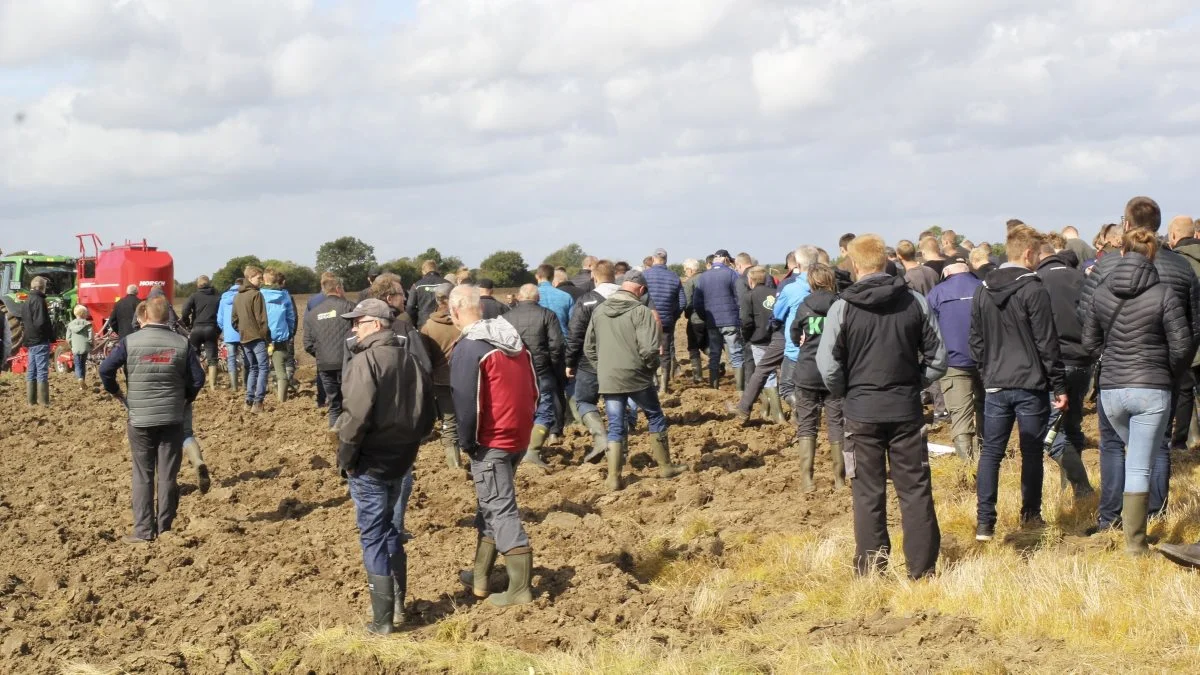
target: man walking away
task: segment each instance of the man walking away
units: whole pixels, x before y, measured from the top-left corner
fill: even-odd
[[[660,248],[654,252],[653,265],[644,271],[652,306],[658,315],[663,330],[662,343],[664,353],[661,366],[658,373],[658,384],[660,393],[669,393],[671,381],[674,375],[675,355],[675,340],[674,336],[676,324],[687,303],[686,297],[681,280],[667,265],[667,250]]]
[[[112,315],[108,323],[109,327],[116,332],[119,338],[124,338],[136,331],[136,310],[141,301],[138,296],[138,286],[132,283],[126,287],[126,295],[119,300],[114,306]]]
[[[239,277],[229,289],[222,294],[218,307],[217,322],[227,349],[227,368],[230,379],[230,391],[238,392],[239,383],[243,383],[247,374],[245,367],[239,377],[239,367],[243,360],[242,356],[241,337],[233,323],[234,303],[241,287],[245,280]]]
[[[343,314],[353,311],[354,304],[345,299],[343,284],[339,278],[331,277],[322,280],[322,291],[326,296],[324,300],[306,314],[304,321],[304,350],[315,358],[318,374],[327,396],[329,427],[333,429],[342,411],[342,374],[347,337],[351,337],[351,321],[342,318]]]
[[[1080,239],[1078,229],[1072,226],[1065,226],[1061,233],[1065,243],[1065,247],[1074,253],[1081,264],[1086,261],[1096,259],[1097,250],[1084,241]]]
[[[941,278],[946,261],[942,255],[939,242],[935,237],[929,236],[923,238],[919,241],[918,245],[924,265],[935,271],[936,278]]]
[[[48,407],[50,403],[49,372],[51,356],[50,348],[55,336],[45,296],[49,279],[37,275],[31,282],[29,293],[24,303],[20,307],[20,319],[24,330],[23,345],[27,350],[27,364],[26,377],[28,402],[30,406],[41,405]]]
[[[917,259],[916,249],[912,242],[907,240],[901,240],[896,247],[896,253],[903,268],[905,278],[910,287],[923,295],[927,295],[938,283],[939,278],[937,273],[931,268],[921,264]]]
[[[927,296],[928,307],[936,318],[948,355],[947,373],[939,381],[950,417],[952,438],[957,456],[973,468],[978,458],[980,443],[978,437],[984,429],[983,412],[985,394],[977,366],[969,347],[973,299],[982,282],[961,262],[945,267],[946,280],[934,287]]]
[[[409,289],[405,310],[410,318],[416,322],[416,328],[420,329],[431,314],[435,311],[437,304],[434,292],[436,288],[446,282],[444,278],[438,274],[437,263],[432,260],[425,260],[422,264],[422,277]]]
[[[204,386],[204,372],[187,339],[167,329],[168,305],[165,297],[148,300],[145,306],[147,325],[122,340],[100,366],[99,373],[105,390],[123,403],[128,413],[127,429],[133,465],[132,493],[133,533],[123,538],[124,542],[134,544],[148,542],[171,529],[177,510],[179,495],[177,477],[182,458],[183,426],[186,407]],[[117,371],[124,368],[127,380],[127,392],[123,395],[117,381]],[[157,483],[157,511],[155,507],[155,487]]]
[[[217,321],[221,299],[212,287],[209,277],[202,275],[196,279],[197,290],[188,299],[182,312],[181,321],[189,330],[189,341],[193,349],[199,353],[202,348],[207,369],[205,378],[211,391],[216,385],[217,361],[217,342],[220,332]]]
[[[460,573],[460,579],[480,598],[489,596],[492,604],[506,606],[531,602],[532,548],[520,521],[514,482],[516,467],[529,444],[538,393],[533,362],[518,333],[506,320],[482,320],[478,288],[460,285],[451,293],[449,305],[452,321],[463,333],[451,357],[451,386],[459,428],[459,446],[469,455],[477,499],[476,525],[478,537],[473,571]],[[507,592],[491,596],[488,579],[498,551],[504,553],[509,581]]]
[[[683,262],[685,275],[682,285],[685,295],[685,308],[684,313],[687,319],[686,329],[687,335],[687,347],[692,368],[692,378],[693,384],[703,384],[702,364],[701,353],[707,350],[707,330],[702,313],[694,310],[694,290],[700,274],[701,263],[695,259],[688,259]]]
[[[813,471],[819,422],[824,409],[835,488],[844,488],[847,475],[847,464],[844,452],[844,403],[841,397],[834,395],[827,390],[821,377],[816,361],[828,313],[836,299],[836,273],[832,267],[818,263],[809,268],[807,279],[812,291],[803,301],[792,325],[792,340],[800,345],[799,359],[794,372],[794,395],[797,445],[801,463],[801,492],[814,491]]]
[[[1195,387],[1200,378],[1200,351],[1186,374],[1180,379],[1175,410],[1174,430],[1171,436],[1171,449],[1176,450],[1183,450],[1200,445],[1200,431],[1195,414]],[[1171,219],[1168,228],[1168,238],[1169,248],[1183,257],[1196,274],[1200,277],[1200,239],[1196,239],[1195,222],[1190,216],[1182,215]]]
[[[340,319],[353,322],[356,340],[343,382],[344,410],[338,421],[338,466],[346,473],[356,510],[364,563],[367,572],[373,619],[366,628],[377,635],[394,632],[393,619],[402,618],[407,585],[407,563],[402,538],[392,516],[401,496],[403,480],[411,468],[422,438],[431,431],[434,405],[431,382],[408,348],[408,340],[391,331],[392,309],[382,300],[367,298]]]
[[[574,302],[577,299],[586,292],[574,286],[569,277],[565,268],[561,267],[556,267],[554,273],[553,286],[558,289],[569,294]]]
[[[749,344],[753,361],[758,364],[768,373],[763,381],[764,386],[762,390],[765,400],[767,420],[773,423],[786,423],[781,404],[776,373],[777,365],[767,365],[763,359],[776,332],[772,311],[776,301],[776,291],[765,283],[766,269],[756,265],[747,271],[749,290],[740,297],[739,313],[742,327],[742,338]],[[750,419],[750,405],[743,416],[740,408],[734,409],[744,424]],[[748,378],[753,382],[756,376],[752,373]]]
[[[638,271],[627,272],[621,288],[595,310],[585,338],[584,351],[589,361],[597,366],[599,392],[604,395],[608,424],[607,446],[608,474],[605,486],[611,491],[622,490],[621,471],[627,451],[627,429],[624,411],[629,401],[636,403],[646,416],[651,434],[652,455],[659,467],[659,476],[669,479],[686,470],[686,466],[671,464],[667,421],[659,402],[653,379],[659,365],[661,330],[653,312],[640,303],[640,297],[646,292],[644,276]]]
[[[1053,427],[1058,416],[1062,416],[1061,427],[1049,452],[1050,458],[1059,464],[1063,488],[1070,482],[1077,500],[1094,493],[1079,453],[1088,446],[1082,430],[1083,403],[1092,379],[1092,359],[1082,344],[1082,326],[1076,313],[1085,276],[1082,271],[1067,262],[1068,252],[1056,253],[1050,245],[1042,244],[1036,271],[1049,295],[1064,368],[1064,379],[1067,398],[1067,409],[1061,413],[1052,413],[1048,425]]]
[[[537,376],[539,393],[530,442],[523,461],[547,471],[549,467],[540,456],[540,452],[555,422],[554,392],[558,385],[557,372],[562,368],[564,340],[557,318],[551,311],[539,305],[539,288],[532,284],[526,284],[519,289],[517,306],[502,317],[516,329],[532,359]]]
[[[288,291],[282,286],[279,273],[272,269],[267,269],[264,274],[264,283],[261,292],[265,304],[270,336],[270,358],[275,377],[277,397],[281,403],[286,401],[289,378],[287,371],[287,357],[288,345],[295,333],[297,320],[294,303]]]
[[[596,282],[593,280],[592,271],[598,260],[595,256],[588,255],[583,259],[580,272],[571,278],[571,283],[585,294],[595,289]]]
[[[1048,399],[1056,410],[1065,411],[1067,407],[1064,373],[1050,298],[1037,274],[1031,271],[1041,244],[1039,234],[1024,224],[1009,231],[1006,246],[1008,261],[989,275],[974,297],[970,344],[973,359],[978,362],[985,391],[984,440],[977,476],[978,506],[977,541],[990,541],[994,536],[1000,467],[1015,420],[1020,442],[1022,499],[1020,525],[1041,527],[1043,469],[1042,444],[1049,416]]]
[[[773,308],[773,316],[781,327],[786,341],[780,371],[780,395],[783,400],[790,400],[794,381],[794,370],[799,358],[800,347],[793,339],[792,328],[801,304],[811,291],[807,278],[808,269],[818,261],[818,249],[811,246],[799,246],[793,254],[798,272],[793,281],[780,291]],[[770,363],[771,359],[764,357],[764,363]]]
[[[737,286],[739,278],[736,272],[728,266],[731,256],[723,248],[714,254],[712,268],[700,275],[695,285],[692,298],[692,308],[702,316],[707,327],[709,348],[709,385],[714,389],[718,387],[721,370],[721,357],[723,348],[728,352],[737,390],[742,391],[744,387],[743,375],[744,344],[741,337],[738,313]]]
[[[884,241],[876,235],[862,235],[849,244],[849,257],[857,280],[828,311],[816,361],[826,388],[835,396],[843,396],[847,449],[854,457],[852,489],[856,546],[855,565],[860,576],[885,566],[891,545],[887,530],[886,487],[889,472],[899,498],[902,519],[903,543],[909,578],[918,579],[934,573],[940,545],[940,532],[933,502],[927,445],[922,434],[923,416],[919,393],[946,372],[946,358],[942,340],[923,296],[909,289],[903,278],[887,275]]]
[[[596,462],[605,454],[607,447],[607,430],[598,409],[599,394],[596,363],[589,360],[584,350],[585,339],[596,308],[620,289],[613,281],[614,275],[612,262],[602,259],[593,265],[592,276],[595,285],[593,290],[583,296],[573,309],[566,341],[566,376],[575,378],[575,395],[582,421],[592,435],[594,448],[585,456],[585,461]]]
[[[569,321],[570,313],[574,302],[570,295],[554,287],[552,283],[554,272],[553,266],[546,264],[538,266],[535,274],[539,293],[539,305],[553,312],[560,322],[560,331],[566,333]]]
[[[244,269],[244,281],[234,302],[232,323],[242,339],[242,347],[247,363],[248,374],[246,403],[252,413],[262,413],[269,367],[267,342],[270,337],[264,298],[259,289],[263,282],[263,270],[255,266],[249,266]]]
[[[450,385],[450,360],[454,346],[462,335],[449,316],[448,301],[454,286],[444,284],[435,289],[435,298],[439,305],[419,332],[425,337],[432,361],[432,378],[438,411],[442,425],[442,439],[448,467],[453,469],[461,467],[459,453],[457,425]]]
[[[497,318],[510,311],[511,308],[494,297],[494,282],[490,279],[482,278],[477,284],[480,291],[481,299],[481,304],[484,319],[492,319]]]

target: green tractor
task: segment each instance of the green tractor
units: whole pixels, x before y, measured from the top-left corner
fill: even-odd
[[[76,282],[77,269],[76,258],[44,255],[33,251],[0,256],[0,318],[6,322],[13,353],[20,347],[23,336],[23,329],[19,318],[21,305],[27,297],[31,282],[37,276],[46,277],[49,282],[46,295],[48,307],[57,339],[64,339],[66,335],[66,326],[73,317],[72,312],[78,297]]]

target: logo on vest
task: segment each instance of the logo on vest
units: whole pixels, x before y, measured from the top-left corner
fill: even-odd
[[[138,359],[140,363],[159,365],[163,365],[170,364],[174,359],[177,353],[177,350],[170,348],[149,354],[143,355]]]

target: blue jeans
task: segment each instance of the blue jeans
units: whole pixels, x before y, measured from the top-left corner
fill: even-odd
[[[267,344],[265,340],[256,340],[243,344],[243,350],[247,363],[248,377],[246,387],[246,399],[248,403],[258,403],[264,400],[271,365],[267,353]]]
[[[1085,448],[1087,443],[1081,428],[1083,413],[1083,403],[1091,380],[1092,368],[1067,366],[1065,370],[1065,385],[1069,408],[1064,413],[1051,409],[1048,426],[1052,426],[1059,416],[1063,416],[1062,425],[1048,456],[1056,460],[1060,457],[1068,443],[1080,454]]]
[[[394,507],[392,523],[395,529],[402,535],[405,531],[405,516],[408,502],[412,492],[414,479],[411,467],[405,474],[401,480],[401,492],[400,497]]]
[[[574,394],[581,417],[591,412],[599,412],[598,404],[599,398],[597,373],[580,368],[575,371]]]
[[[1162,450],[1162,441],[1167,431],[1170,418],[1171,392],[1164,390],[1132,388],[1104,390],[1100,393],[1109,422],[1126,446],[1123,492],[1136,493],[1149,493],[1151,467],[1157,454]]]
[[[50,348],[50,343],[45,343],[31,346],[27,348],[27,359],[26,382],[32,382],[34,381],[39,382],[48,383],[49,374]]]
[[[1097,524],[1100,529],[1120,526],[1126,475],[1125,445],[1106,412],[1103,396],[1099,396],[1097,406],[1100,434],[1100,496]],[[1169,489],[1170,467],[1170,454],[1167,446],[1168,436],[1164,433],[1160,450],[1152,458],[1149,491],[1149,513],[1152,517],[1165,509]]]
[[[988,391],[985,396],[983,444],[977,473],[977,509],[978,525],[994,526],[997,518],[996,507],[1000,467],[1015,420],[1018,427],[1021,463],[1022,520],[1040,516],[1042,503],[1042,486],[1044,474],[1042,451],[1043,438],[1049,413],[1047,392],[1021,389],[1002,389],[998,391]]]
[[[330,429],[335,425],[342,412],[341,370],[322,370],[317,373],[318,380],[322,385],[325,393],[328,410],[328,422]]]
[[[644,413],[648,421],[649,429],[652,433],[666,432],[668,424],[659,402],[656,388],[651,387],[641,391],[625,394],[604,394],[605,405],[608,422],[608,431],[607,440],[612,441],[624,441],[627,435],[627,422],[625,415],[627,404],[636,404]]]
[[[401,497],[403,478],[385,481],[366,474],[348,476],[351,496],[356,506],[356,523],[359,530],[364,566],[369,575],[389,576],[395,571],[402,569],[405,562],[402,540],[393,522],[394,510]]]
[[[74,372],[77,379],[82,380],[86,379],[87,361],[87,353],[73,353]]]
[[[722,327],[708,326],[709,348],[709,364],[710,376],[713,380],[719,377],[721,356],[723,347],[728,351],[730,363],[733,368],[742,368],[744,356],[743,349],[743,341],[739,327]]]
[[[240,365],[240,358],[241,347],[240,343],[232,342],[226,342],[227,354],[226,358],[228,371],[231,383],[237,381]],[[244,367],[242,371],[244,374]]]
[[[538,382],[539,392],[534,421],[535,425],[541,425],[550,430],[554,426],[556,418],[555,393],[558,388],[558,382],[552,373],[538,374]]]
[[[750,345],[751,355],[756,367],[764,357],[767,349],[767,345]],[[772,373],[766,377],[764,388],[778,388],[778,381],[773,368]]]

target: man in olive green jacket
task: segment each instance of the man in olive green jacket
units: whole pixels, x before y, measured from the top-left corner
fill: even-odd
[[[646,292],[645,278],[639,271],[626,273],[621,288],[595,309],[585,337],[584,354],[596,368],[600,394],[604,395],[608,426],[608,474],[606,485],[612,492],[622,488],[620,474],[627,449],[627,434],[624,412],[629,402],[634,402],[645,413],[649,426],[654,459],[658,463],[660,477],[670,478],[686,470],[686,466],[671,464],[666,419],[659,402],[654,377],[660,363],[662,331],[655,313],[639,300]]]

